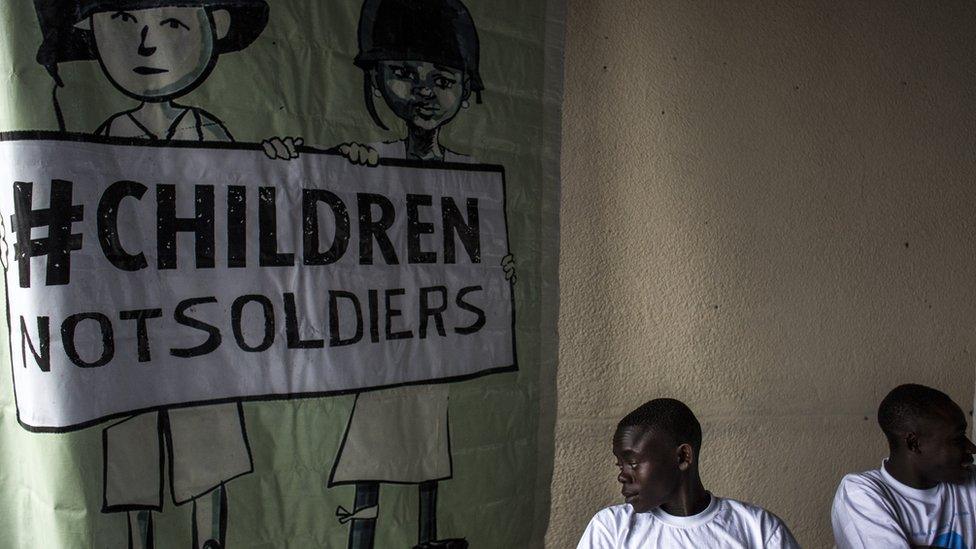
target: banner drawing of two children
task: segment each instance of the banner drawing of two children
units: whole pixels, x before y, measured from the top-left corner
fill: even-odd
[[[232,129],[213,113],[177,101],[204,83],[215,68],[220,56],[244,50],[260,36],[268,22],[271,10],[266,0],[34,0],[44,38],[36,59],[54,79],[54,108],[61,131],[67,130],[56,92],[65,85],[57,68],[62,62],[97,61],[106,79],[137,106],[109,117],[93,132],[98,135],[136,140],[234,141]],[[396,140],[368,145],[348,144],[340,148],[350,161],[373,165],[382,157],[441,162],[473,162],[470,158],[447,149],[440,141],[440,130],[474,102],[480,103],[484,86],[480,75],[478,34],[468,9],[458,0],[364,0],[359,23],[358,53],[352,63],[362,70],[364,106],[377,126],[388,129],[373,103],[380,100],[405,124],[408,134]],[[129,548],[153,548],[153,513],[162,511],[166,484],[176,506],[192,502],[192,547],[212,549],[226,546],[228,482],[254,470],[241,402],[165,409],[137,414],[103,429],[104,469],[103,513],[126,512]],[[358,393],[329,477],[329,486],[353,484],[356,492],[350,511],[340,506],[336,513],[339,523],[350,523],[349,548],[373,548],[381,484],[416,484],[419,498],[417,547],[467,547],[465,540],[437,538],[437,483],[452,477],[447,384],[431,384]],[[263,142],[267,156],[284,159],[296,157],[301,140],[273,138]],[[514,261],[508,255],[503,262],[506,276],[514,283]]]

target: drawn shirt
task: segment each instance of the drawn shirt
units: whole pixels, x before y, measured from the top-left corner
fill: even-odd
[[[133,114],[135,110],[121,112],[109,118],[95,131],[96,135],[116,137],[126,137],[168,141],[173,140],[200,141],[233,141],[233,138],[225,126],[215,117],[202,109],[186,106],[174,105],[183,109],[181,113],[175,117],[164,135],[157,135],[143,125]]]
[[[380,158],[396,158],[407,159],[407,153],[406,142],[403,140],[395,140],[397,141],[370,143],[369,147],[377,151]],[[444,156],[443,161],[450,163],[474,163],[474,160],[469,156],[460,154],[443,148]]]
[[[968,481],[959,485],[942,483],[928,490],[920,490],[904,485],[887,472],[883,463],[880,469],[845,476],[840,483],[833,502],[831,517],[834,535],[838,549],[879,547],[908,549],[914,545],[927,545],[951,549],[970,549],[976,540],[976,471],[971,471]]]
[[[775,515],[757,506],[736,500],[711,496],[711,501],[705,510],[693,516],[681,517],[670,515],[658,508],[646,513],[635,513],[631,504],[615,505],[602,510],[593,517],[586,529],[578,545],[578,549],[633,549],[653,547],[682,548],[750,548],[791,549],[799,547],[786,525]]]

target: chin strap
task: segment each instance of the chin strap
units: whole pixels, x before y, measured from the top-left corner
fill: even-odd
[[[52,100],[57,120],[59,131],[66,132],[66,126],[62,110],[58,98],[58,89],[64,87],[64,83],[60,77],[56,64],[52,64],[45,66],[54,83],[52,90]]]

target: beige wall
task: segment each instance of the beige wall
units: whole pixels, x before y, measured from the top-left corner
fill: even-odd
[[[976,4],[970,1],[699,1],[569,0],[563,145],[560,347],[554,469],[548,547],[572,547],[595,510],[619,500],[609,442],[616,420],[648,398],[673,395],[695,409],[704,426],[703,474],[707,487],[718,494],[753,501],[781,515],[805,547],[830,547],[829,503],[842,473],[878,466],[885,449],[873,417],[880,398],[895,384],[911,381],[942,387],[969,411],[973,397],[976,305]]]

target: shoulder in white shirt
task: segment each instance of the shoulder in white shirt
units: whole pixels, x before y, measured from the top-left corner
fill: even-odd
[[[712,496],[709,506],[697,515],[682,517],[670,515],[659,509],[644,513],[634,513],[631,504],[616,505],[603,509],[593,517],[578,545],[578,549],[632,549],[653,547],[696,548],[710,547],[735,548],[776,548],[790,549],[799,547],[786,525],[775,515],[758,506],[734,500]]]
[[[928,545],[950,549],[968,549],[976,542],[976,472],[971,471],[968,482],[961,484],[940,484],[928,490],[916,489],[903,484],[891,476],[883,464],[879,469],[845,476],[838,487],[832,506],[831,519],[835,539],[838,549],[855,549],[873,547],[899,548],[906,549],[914,545]]]

